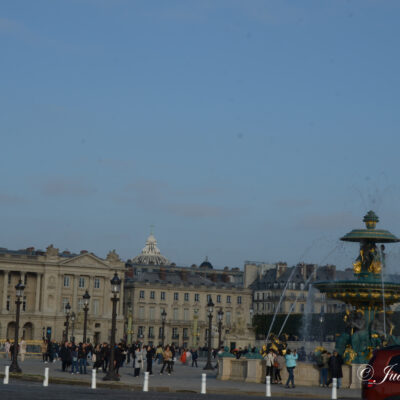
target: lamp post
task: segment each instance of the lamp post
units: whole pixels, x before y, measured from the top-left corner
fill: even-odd
[[[218,312],[218,348],[219,349],[221,349],[222,343],[222,322],[224,313],[222,310],[222,307]]]
[[[211,363],[212,343],[211,344],[212,332],[212,325],[213,311],[214,303],[212,302],[211,295],[210,297],[207,305],[208,311],[209,324],[208,335],[208,349],[207,362],[204,368],[204,370],[212,370],[214,369]]]
[[[84,319],[83,338],[83,343],[86,343],[87,337],[87,316],[89,308],[90,295],[89,294],[87,290],[83,296],[84,304],[83,311],[84,309]]]
[[[322,310],[319,316],[320,328],[320,346],[324,345],[323,344],[324,335],[323,334],[323,325],[325,317],[324,318],[324,313]]]
[[[164,347],[165,337],[165,325],[167,313],[166,313],[165,309],[164,309],[161,314],[162,322],[162,347]]]
[[[121,280],[118,276],[117,272],[115,272],[114,276],[111,280],[112,295],[111,299],[112,303],[112,326],[111,331],[110,350],[110,354],[109,369],[106,375],[103,380],[107,381],[111,380],[114,381],[118,381],[120,380],[116,373],[114,368],[115,350],[115,341],[116,327],[117,307],[117,303],[119,300],[118,296],[120,292]]]
[[[76,316],[74,312],[72,312],[71,315],[70,320],[71,318],[71,337],[70,341],[73,343],[75,343],[74,331],[75,325],[75,320]]]
[[[20,278],[19,283],[15,286],[16,292],[16,318],[15,327],[14,342],[13,353],[12,357],[13,357],[11,365],[9,371],[12,372],[21,373],[22,371],[18,364],[17,360],[18,352],[18,343],[19,329],[20,311],[20,307],[22,303],[21,299],[23,298],[24,289],[25,287]]]
[[[68,303],[65,307],[66,316],[66,320],[64,324],[65,326],[65,340],[63,341],[68,341],[68,337],[69,323],[69,319],[71,310],[71,306],[68,301]]]

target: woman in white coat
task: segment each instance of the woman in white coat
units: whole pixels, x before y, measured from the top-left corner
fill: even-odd
[[[134,377],[138,377],[140,374],[140,370],[143,366],[144,360],[144,356],[142,348],[139,346],[138,346],[135,351],[134,356]]]

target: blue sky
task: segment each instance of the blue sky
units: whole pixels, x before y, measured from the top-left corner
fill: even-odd
[[[139,254],[152,224],[163,254],[179,265],[199,264],[207,255],[214,266],[242,266],[244,260],[331,263],[347,268],[358,250],[353,246],[339,244],[338,237],[361,224],[362,216],[372,207],[381,218],[380,226],[400,236],[399,191],[399,114],[400,60],[398,48],[400,5],[397,1],[258,1],[172,1],[77,0],[65,1],[4,1],[0,5],[0,127],[1,131],[0,246],[16,249],[32,246],[43,249],[52,243],[58,248],[78,252],[83,248],[104,257],[114,247],[124,260]],[[389,251],[397,253],[396,244]]]

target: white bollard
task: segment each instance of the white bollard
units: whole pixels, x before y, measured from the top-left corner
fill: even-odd
[[[331,399],[336,400],[337,398],[337,378],[332,378],[332,395]]]
[[[149,372],[145,372],[144,376],[143,389],[144,392],[148,392],[149,375]]]
[[[47,367],[45,368],[44,377],[43,386],[46,387],[48,386],[49,376],[49,368]]]
[[[92,376],[91,389],[96,389],[96,369],[92,369]]]
[[[206,394],[206,376],[208,376],[204,373],[202,373],[201,390],[201,394]]]
[[[5,366],[5,374],[3,382],[3,384],[8,384],[9,382],[9,366]]]
[[[266,397],[271,397],[271,378],[270,376],[266,376]]]

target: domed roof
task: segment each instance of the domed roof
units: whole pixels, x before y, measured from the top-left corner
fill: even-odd
[[[208,261],[208,257],[206,257],[205,261],[204,261],[200,264],[199,268],[206,269],[213,269],[213,268],[212,264]]]
[[[157,241],[153,234],[150,234],[146,241],[146,244],[142,251],[140,255],[136,256],[132,261],[133,264],[144,265],[171,265],[170,261],[160,253],[160,251],[157,246]]]

